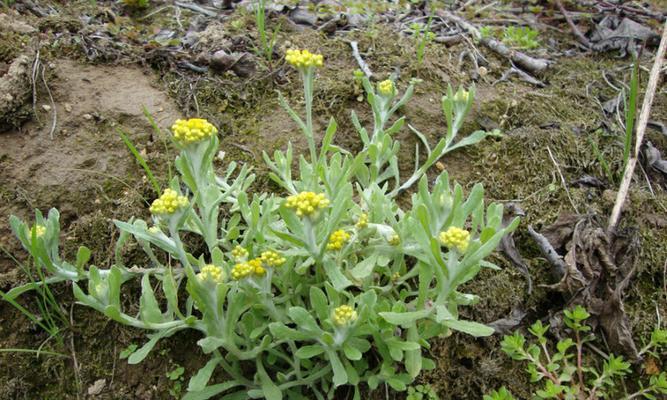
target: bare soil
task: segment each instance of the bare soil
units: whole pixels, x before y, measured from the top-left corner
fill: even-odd
[[[296,127],[278,104],[276,89],[297,105],[302,101],[297,75],[277,62],[248,78],[184,70],[144,40],[174,21],[166,14],[140,22],[114,2],[50,2],[61,14],[46,18],[14,14],[12,18],[40,28],[43,65],[53,104],[43,84],[38,87],[34,116],[18,128],[0,135],[0,246],[22,262],[26,256],[8,228],[7,217],[12,214],[29,219],[35,210],[60,209],[65,256],[71,257],[81,243],[93,249],[94,265],[110,266],[117,232],[109,221],[147,215],[147,205],[155,196],[142,171],[117,132],[126,132],[161,181],[167,181],[166,165],[176,153],[151,126],[144,113],[144,107],[164,133],[177,117],[200,115],[219,125],[225,160],[253,164],[259,176],[252,190],[274,190],[262,165],[261,154],[285,147],[290,140],[301,151],[305,144]],[[525,277],[500,254],[493,256],[503,271],[485,271],[465,289],[482,297],[480,303],[465,310],[465,317],[487,323],[507,316],[516,308],[526,311],[525,323],[547,317],[565,307],[568,299],[539,285],[554,284],[550,268],[525,230],[529,224],[539,229],[554,222],[559,215],[579,212],[609,216],[617,183],[608,181],[590,142],[597,144],[615,172],[619,172],[622,147],[618,127],[611,126],[598,101],[617,95],[604,81],[610,75],[618,81],[628,81],[630,61],[611,54],[581,54],[554,56],[554,66],[541,78],[547,85],[541,89],[521,81],[497,82],[507,67],[505,61],[488,52],[488,74],[477,81],[478,100],[463,133],[497,125],[506,135],[446,157],[442,165],[467,189],[477,182],[484,183],[488,201],[515,202],[527,212],[515,237],[518,249],[526,260],[534,282],[534,291],[528,295]],[[207,360],[196,345],[196,334],[180,334],[162,342],[141,365],[129,365],[118,357],[123,348],[146,341],[142,332],[119,325],[73,302],[70,287],[57,284],[54,288],[72,325],[64,332],[65,346],[48,343],[43,348],[67,354],[68,358],[39,357],[24,353],[0,353],[0,399],[163,399],[177,397],[179,392],[165,374],[178,366],[186,367],[183,385]],[[326,55],[328,65],[318,74],[315,104],[316,125],[324,128],[332,115],[339,123],[338,144],[353,151],[361,146],[348,117],[353,109],[364,123],[371,117],[366,104],[358,100],[351,74],[357,67],[346,40],[357,40],[371,69],[382,78],[399,71],[399,87],[405,87],[412,76],[423,79],[412,101],[402,110],[409,122],[434,142],[446,130],[439,102],[448,85],[471,84],[468,68],[457,61],[466,44],[428,46],[423,66],[414,61],[414,41],[382,26],[374,26],[375,36],[358,32],[328,37],[314,30],[299,31],[283,23],[278,52],[289,46],[310,48]],[[640,344],[658,321],[656,310],[667,310],[664,269],[667,258],[667,188],[664,177],[654,171],[638,174],[621,224],[641,241],[637,272],[626,298],[626,310],[636,339]],[[505,385],[523,399],[529,396],[526,373],[500,351],[501,336],[479,339],[458,335],[437,341],[430,351],[438,367],[418,379],[435,387],[441,399],[478,399],[489,390]],[[8,303],[0,301],[0,349],[37,349],[47,336]],[[61,34],[71,35],[81,13],[100,19],[110,10],[117,14],[116,26],[107,21],[96,26],[117,29],[117,44],[96,44],[97,58],[91,61],[91,48],[61,39]],[[253,43],[252,17],[240,11],[229,19],[243,21],[248,28],[240,33],[222,24],[203,43],[202,51],[212,50],[216,44],[240,38]],[[23,53],[31,33],[3,33],[0,27],[0,63]],[[26,280],[12,257],[0,252],[0,289],[6,290]],[[415,138],[406,128],[398,134],[402,144],[401,169],[407,172],[413,166]],[[569,184],[587,174],[602,179],[603,188],[569,187],[571,202],[561,184],[558,167]],[[663,81],[650,119],[667,123],[667,98]],[[667,155],[667,137],[652,129],[646,138]],[[556,37],[562,47],[572,47],[564,24]],[[36,313],[35,298],[27,294],[19,302]],[[127,305],[137,304],[137,291],[125,293]],[[96,395],[86,394],[99,379],[105,383]],[[139,264],[143,259],[129,249],[126,256]],[[184,11],[180,19],[191,21],[199,16]],[[640,61],[650,67],[648,51]],[[385,391],[369,395],[373,398],[385,398]],[[389,393],[387,398],[403,398],[404,394]]]

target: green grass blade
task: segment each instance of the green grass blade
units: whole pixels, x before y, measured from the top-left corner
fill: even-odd
[[[153,130],[155,135],[159,137],[164,146],[165,154],[169,155],[170,153],[169,147],[165,136],[155,121],[155,120],[148,110],[145,105],[141,107],[144,115],[147,119]],[[168,181],[171,182],[173,176],[172,173],[172,164],[168,162]]]
[[[149,181],[158,195],[162,192],[159,184],[153,174],[150,168],[147,164],[145,160],[138,151],[129,138],[121,129],[117,129],[117,131],[126,145],[137,161],[142,167],[146,173]]]
[[[628,162],[630,155],[632,143],[632,138],[635,124],[636,108],[638,93],[639,81],[638,83],[639,71],[639,62],[635,58],[632,73],[629,98],[626,103],[625,116],[625,121],[626,129],[624,141],[623,160],[623,171]]]

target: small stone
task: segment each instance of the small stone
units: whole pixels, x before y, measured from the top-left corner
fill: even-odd
[[[85,120],[89,120],[89,121],[93,119],[93,116],[90,114],[83,114],[83,116],[82,116]]]
[[[96,381],[87,389],[87,394],[92,396],[100,394],[104,388],[106,384],[106,379],[100,379]]]
[[[488,69],[486,67],[482,66],[483,67],[479,67],[478,72],[481,78],[487,75],[488,73]]]
[[[443,163],[439,161],[435,163],[436,168],[440,171],[444,171],[445,169],[445,167]]]
[[[51,110],[51,106],[49,105],[45,105],[47,104],[43,105],[42,106],[43,110],[48,112],[49,111]]]
[[[64,106],[65,111],[69,113],[72,112],[72,105],[68,103],[65,103]]]

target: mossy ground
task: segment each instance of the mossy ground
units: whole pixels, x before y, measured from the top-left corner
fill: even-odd
[[[538,285],[553,283],[548,266],[526,232],[528,224],[538,228],[551,224],[560,214],[576,212],[609,215],[612,205],[601,189],[570,187],[571,202],[561,184],[558,169],[569,183],[586,174],[601,178],[612,192],[617,185],[621,166],[622,142],[617,125],[609,127],[596,99],[608,99],[617,94],[604,82],[603,72],[627,81],[629,61],[606,55],[583,55],[558,58],[553,68],[541,77],[548,85],[541,90],[516,80],[496,83],[506,68],[504,61],[487,52],[489,74],[477,81],[478,100],[463,134],[494,122],[506,134],[450,155],[442,161],[451,176],[468,189],[478,181],[484,184],[488,201],[515,202],[527,213],[514,237],[520,252],[525,257],[536,288],[529,296],[525,278],[499,254],[494,259],[504,270],[484,272],[464,289],[481,296],[480,304],[463,310],[465,316],[486,323],[506,316],[515,308],[526,310],[528,322],[549,315],[568,300]],[[207,360],[196,345],[197,334],[180,334],[162,341],[142,365],[133,366],[118,358],[120,351],[132,343],[144,343],[144,333],[112,322],[92,310],[73,305],[70,287],[55,285],[53,289],[72,325],[66,326],[61,347],[53,339],[43,348],[66,353],[69,358],[35,357],[21,353],[0,354],[0,398],[74,399],[99,379],[106,379],[107,387],[98,398],[119,399],[169,398],[176,385],[165,376],[178,365],[186,367],[185,381]],[[355,109],[363,124],[371,122],[366,102],[358,102],[351,72],[357,68],[347,41],[357,40],[372,71],[381,79],[395,73],[401,89],[414,77],[422,79],[413,99],[403,111],[409,122],[434,142],[446,130],[439,103],[447,85],[470,85],[466,68],[458,69],[458,56],[465,46],[428,45],[424,64],[418,65],[413,56],[414,42],[382,26],[372,26],[364,32],[329,37],[319,32],[290,30],[288,24],[281,24],[278,53],[288,46],[303,47],[326,54],[326,67],[318,73],[315,101],[316,126],[324,127],[332,116],[338,121],[337,144],[353,151],[361,146],[348,116]],[[225,163],[232,160],[253,165],[258,176],[252,191],[275,190],[263,166],[261,152],[284,149],[290,140],[298,150],[306,144],[287,114],[279,111],[276,91],[280,91],[296,109],[302,105],[301,83],[295,73],[278,61],[260,62],[257,74],[250,78],[176,72],[154,57],[148,70],[157,86],[174,100],[184,115],[201,114],[221,127]],[[113,242],[117,234],[110,220],[147,215],[144,200],[154,195],[139,166],[127,154],[118,161],[126,164],[122,183],[108,177],[90,176],[100,203],[91,203],[91,193],[71,194],[66,187],[33,187],[26,196],[11,189],[11,172],[3,172],[0,189],[3,215],[10,212],[28,216],[32,208],[66,207],[69,212],[64,221],[64,255],[71,257],[80,243],[92,248],[95,264],[105,266],[113,261]],[[654,216],[664,219],[667,196],[657,176],[651,191],[638,173],[621,226],[636,228],[641,239],[638,273],[627,293],[626,308],[636,340],[646,337],[657,321],[656,309],[667,310],[663,266],[667,257],[667,229]],[[529,395],[526,373],[500,351],[499,338],[473,339],[462,334],[436,341],[430,351],[439,368],[418,378],[433,385],[442,399],[480,398],[483,393],[504,384],[524,399]],[[85,60],[81,47],[55,39],[55,32],[70,31],[76,14],[96,12],[90,2],[78,1],[64,7],[60,16],[37,24],[51,43],[43,60],[65,57]],[[113,49],[115,59],[127,64],[141,60],[143,39],[156,29],[173,23],[165,13],[142,22],[125,16],[119,16],[122,47]],[[5,348],[37,349],[47,336],[7,303],[1,302],[0,344]],[[161,182],[167,181],[166,166],[176,152],[150,136],[150,127],[118,117],[116,121],[133,129],[132,141],[145,144],[150,164]],[[397,134],[402,146],[400,171],[411,172],[416,138],[406,128]],[[23,279],[9,259],[0,254],[0,284],[4,288]],[[240,24],[230,24],[228,35],[255,38],[252,15],[239,14]],[[16,38],[0,34],[0,58],[16,54]],[[667,115],[667,99],[662,97],[654,104],[653,119],[664,120]],[[90,152],[125,151],[121,141],[91,147]],[[666,154],[667,139],[651,131],[647,137]],[[131,247],[125,251],[126,263],[142,263],[140,253]],[[598,146],[610,167],[611,177],[603,168],[590,142]],[[137,307],[137,287],[126,292],[126,306]],[[21,260],[25,259],[16,243],[1,242]],[[22,296],[20,303],[35,311],[35,296]],[[72,356],[77,358],[78,374],[73,371]],[[384,390],[371,396],[385,398]],[[4,171],[12,168],[0,159]]]

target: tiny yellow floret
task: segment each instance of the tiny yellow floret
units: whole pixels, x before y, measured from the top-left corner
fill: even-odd
[[[358,229],[362,229],[368,226],[368,216],[366,213],[362,213],[359,217],[355,225],[356,228]]]
[[[467,249],[470,241],[470,233],[463,229],[456,227],[450,227],[445,231],[440,233],[439,238],[442,244],[451,249],[457,249],[460,253],[464,253]]]
[[[292,195],[287,198],[285,205],[288,208],[293,208],[298,216],[309,216],[324,208],[328,207],[330,202],[323,193],[317,194],[313,192],[301,192],[296,195]]]
[[[265,264],[271,267],[276,267],[280,266],[286,262],[286,259],[276,252],[271,250],[261,252],[261,261]]]
[[[394,272],[396,273],[393,273],[391,277],[392,281],[396,282],[397,281],[400,279],[401,275],[399,272]]]
[[[338,250],[342,249],[344,245],[350,238],[350,234],[342,230],[336,230],[330,235],[327,247],[328,250]]]
[[[150,207],[150,212],[157,215],[163,214],[168,215],[174,214],[177,211],[188,206],[188,200],[186,196],[182,196],[172,189],[167,188],[159,198],[153,201],[152,205]]]
[[[148,231],[149,233],[154,234],[159,234],[161,231],[159,227],[157,226],[153,226],[148,229]]]
[[[314,54],[307,50],[291,49],[287,50],[285,58],[287,62],[297,68],[323,67],[323,56],[320,54]]]
[[[401,242],[400,237],[398,234],[393,234],[388,240],[389,244],[393,246],[398,246],[400,243]]]
[[[204,119],[197,118],[187,119],[188,120],[179,119],[172,125],[171,129],[175,140],[186,145],[198,142],[217,134],[218,131],[216,127]]]
[[[357,313],[351,306],[343,305],[336,308],[333,315],[333,320],[336,325],[343,326],[348,324],[354,321],[357,317]]]
[[[238,260],[242,260],[246,258],[249,254],[248,250],[243,247],[239,245],[237,245],[231,252],[234,259]]]
[[[378,83],[378,92],[383,96],[387,97],[393,94],[395,89],[394,82],[388,79]]]
[[[225,274],[222,268],[211,264],[208,264],[203,267],[197,275],[197,277],[201,282],[205,282],[222,283],[225,278]]]

